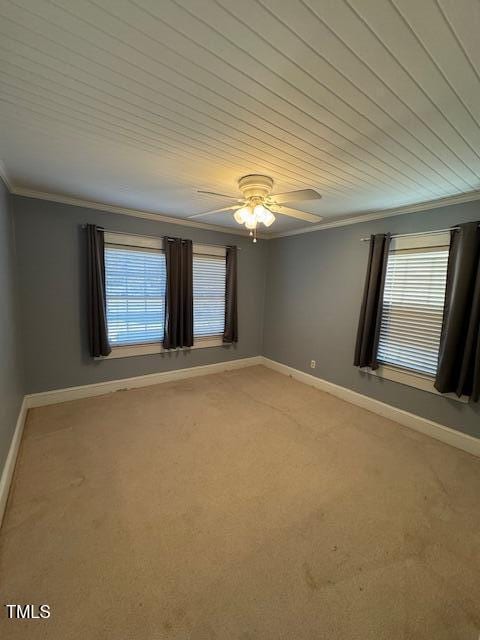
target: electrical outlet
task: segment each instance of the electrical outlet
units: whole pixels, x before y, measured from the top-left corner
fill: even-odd
[[[315,369],[316,367],[316,362],[315,360],[311,360],[310,363],[310,367],[311,369]]]

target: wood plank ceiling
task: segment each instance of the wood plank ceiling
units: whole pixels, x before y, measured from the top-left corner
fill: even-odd
[[[315,187],[324,199],[303,209],[331,218],[416,203],[480,189],[480,2],[471,0],[233,0],[0,0],[0,157],[15,189],[32,189],[182,217],[222,205],[224,201],[196,195],[196,189],[203,188],[236,195],[236,180],[245,173],[266,173],[274,178],[277,191]],[[305,226],[304,221],[277,220],[271,232]],[[205,220],[215,224],[234,225],[229,214],[218,214]]]

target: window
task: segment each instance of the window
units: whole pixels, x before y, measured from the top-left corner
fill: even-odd
[[[437,369],[440,336],[442,325],[449,247],[449,234],[428,235],[394,238],[388,258],[384,292],[378,355],[379,362],[390,365],[425,376],[434,377]]]
[[[112,347],[123,345],[142,344],[163,341],[164,333],[165,299],[165,285],[166,281],[165,258],[163,251],[151,249],[107,245],[105,249],[105,263],[108,337]]]
[[[225,297],[226,275],[226,261],[224,256],[193,254],[193,286],[194,308],[194,337],[203,337],[223,334],[225,323]]]
[[[166,272],[165,258],[162,239],[105,233],[105,264],[107,317],[108,335],[112,350],[110,357],[118,357],[161,352],[164,334]],[[226,254],[223,247],[193,244],[194,347],[221,345],[225,319]]]

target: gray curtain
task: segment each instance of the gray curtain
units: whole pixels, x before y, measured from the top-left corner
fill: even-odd
[[[223,343],[234,343],[238,342],[238,321],[237,298],[237,246],[229,246],[226,250],[226,285],[225,308],[225,325],[223,339]]]
[[[354,361],[355,366],[363,367],[378,368],[377,356],[385,276],[391,236],[390,234],[371,235],[370,241],[368,265],[357,332]]]
[[[458,229],[452,229],[447,278],[444,314],[439,353],[439,360],[435,384],[435,388],[442,393],[454,392],[457,396],[468,395],[472,401],[478,402],[480,395],[480,230],[478,222],[459,225]]]
[[[165,317],[165,328],[163,345],[165,349],[173,349],[181,347],[189,347],[193,345],[193,275],[192,252],[192,241],[178,238],[164,237],[166,264],[166,294]]]
[[[94,357],[107,356],[112,352],[108,340],[106,313],[105,276],[104,243],[104,230],[93,225],[89,224],[86,229],[87,233],[87,254],[88,288],[87,306],[90,355]]]

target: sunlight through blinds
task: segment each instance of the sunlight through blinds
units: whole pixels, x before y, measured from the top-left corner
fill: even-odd
[[[194,337],[200,337],[222,335],[224,331],[225,321],[225,296],[226,274],[226,261],[224,257],[209,255],[193,255],[193,283],[194,305]]]
[[[448,256],[448,246],[394,251],[389,254],[387,266],[380,334],[378,357],[379,361],[432,376],[436,373],[443,314]]]
[[[164,252],[157,250],[116,246],[106,246],[105,251],[107,313],[108,335],[110,344],[114,346],[162,342],[164,334],[165,294],[166,273]]]

